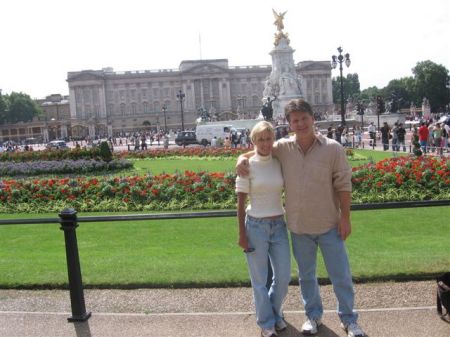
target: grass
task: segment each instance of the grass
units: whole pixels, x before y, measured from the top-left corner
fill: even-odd
[[[134,160],[134,169],[127,171],[130,175],[132,174],[143,175],[149,172],[155,175],[163,173],[172,173],[176,171],[183,171],[188,170],[192,171],[225,172],[231,171],[234,172],[236,163],[236,158],[228,158],[213,160],[205,158],[192,158],[188,159],[181,158],[177,159],[156,159]]]
[[[95,287],[175,287],[249,285],[248,272],[243,254],[236,244],[237,235],[235,218],[202,219],[100,223],[81,223],[77,230],[79,248],[84,285]],[[450,235],[450,224],[442,219],[450,218],[450,207],[431,207],[426,208],[373,211],[356,211],[352,213],[353,233],[347,242],[353,275],[358,280],[377,280],[429,278],[447,270],[450,263],[450,247],[447,239]],[[67,285],[67,276],[63,232],[58,229],[60,225],[0,226],[0,287],[60,287]],[[318,272],[321,278],[327,277],[322,262]],[[30,217],[26,214],[17,214],[13,216],[2,215],[0,218]],[[293,262],[292,279],[296,281],[296,270]]]
[[[213,159],[203,158],[180,158],[178,159],[156,159],[134,160],[134,169],[132,170],[126,171],[126,174],[133,174],[142,175],[150,172],[154,175],[164,173],[171,173],[177,171],[189,170],[194,171],[225,172],[229,171],[234,172],[236,163],[236,158]],[[362,156],[365,160],[360,160],[350,161],[351,166],[359,166],[364,164],[371,160],[376,161],[392,157],[392,153],[368,150],[355,150],[355,154]],[[124,175],[123,171],[120,175]]]

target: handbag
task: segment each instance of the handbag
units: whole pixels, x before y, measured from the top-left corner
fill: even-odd
[[[441,319],[450,324],[450,272],[448,272],[436,278],[437,284],[437,312]]]

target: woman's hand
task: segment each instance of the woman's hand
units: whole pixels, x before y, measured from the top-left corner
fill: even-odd
[[[247,250],[248,250],[248,242],[247,238],[246,233],[240,233],[239,237],[238,244],[244,251]]]

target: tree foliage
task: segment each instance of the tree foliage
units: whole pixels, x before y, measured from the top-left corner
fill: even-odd
[[[450,95],[449,94],[449,88],[447,87],[449,79],[449,71],[442,65],[437,64],[429,60],[426,61],[418,62],[416,66],[412,69],[414,75],[416,94],[420,101],[424,96],[430,101],[431,111],[437,112],[444,109],[446,104],[448,104]],[[419,104],[420,102],[415,102]]]
[[[3,103],[0,102],[0,123],[4,124],[7,123],[16,123],[21,121],[26,122],[30,121],[36,116],[42,114],[42,110],[35,101],[31,99],[29,95],[22,93],[13,92],[9,95],[5,95],[0,99]],[[2,104],[4,109],[2,113],[2,111]]]
[[[5,97],[0,94],[0,124],[4,124],[4,122],[6,119],[7,103]]]
[[[357,73],[353,74],[347,74],[347,77],[343,77],[343,83],[344,101],[347,102],[348,98],[352,98],[359,97],[360,91],[360,86],[359,77]],[[340,103],[341,99],[341,91],[340,76],[332,78],[333,103]]]
[[[449,72],[446,68],[431,61],[418,62],[412,70],[413,76],[396,79],[391,80],[385,88],[370,87],[360,92],[355,98],[360,101],[366,101],[371,100],[378,96],[382,96],[384,101],[386,102],[391,112],[395,112],[401,109],[410,107],[411,103],[420,108],[424,97],[428,99],[430,103],[432,112],[437,112],[444,111],[446,105],[450,103]],[[334,86],[334,79],[333,82],[333,95],[335,95]]]

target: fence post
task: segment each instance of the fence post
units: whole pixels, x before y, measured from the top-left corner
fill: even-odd
[[[59,214],[60,219],[59,221],[61,225],[60,229],[64,231],[66,253],[68,273],[70,295],[72,312],[72,316],[68,318],[69,322],[85,321],[89,319],[92,313],[86,313],[85,303],[83,289],[79,256],[76,235],[76,227],[78,227],[76,212],[74,209],[69,208],[62,210]]]

